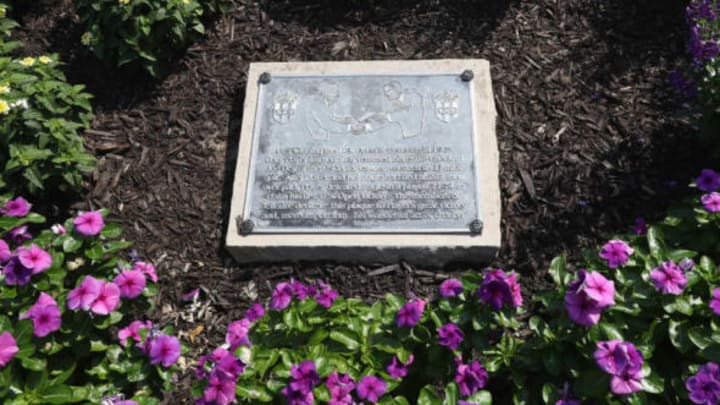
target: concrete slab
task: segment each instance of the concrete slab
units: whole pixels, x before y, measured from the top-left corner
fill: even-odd
[[[336,261],[340,262],[385,263],[403,260],[428,266],[442,266],[452,262],[487,262],[500,248],[500,204],[497,143],[495,133],[495,112],[488,61],[469,60],[255,63],[250,65],[226,246],[238,262]]]

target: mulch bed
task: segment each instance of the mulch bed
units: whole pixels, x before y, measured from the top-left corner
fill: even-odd
[[[432,270],[404,263],[369,266],[325,263],[237,266],[223,248],[248,65],[252,61],[292,61],[445,58],[487,58],[491,63],[498,117],[503,213],[503,248],[494,265],[521,272],[527,296],[546,285],[544,274],[550,259],[563,252],[576,259],[581,248],[601,243],[610,233],[629,231],[636,216],[655,219],[686,193],[685,183],[705,164],[693,131],[667,85],[668,72],[684,57],[685,33],[682,2],[671,0],[538,0],[528,1],[426,0],[422,1],[238,0],[233,12],[217,21],[212,31],[177,60],[177,69],[159,83],[138,77],[128,77],[103,66],[79,44],[82,31],[67,1],[44,1],[21,14],[18,38],[26,42],[24,53],[60,52],[70,80],[85,84],[95,97],[96,120],[86,135],[88,145],[101,161],[84,197],[72,202],[74,208],[107,207],[113,211],[112,219],[123,224],[139,255],[156,263],[162,286],[159,316],[186,332],[202,324],[204,330],[190,343],[194,356],[223,339],[226,323],[239,317],[252,301],[268,296],[272,284],[293,277],[304,280],[325,279],[345,294],[370,299],[390,293],[429,295],[445,274],[467,268]],[[189,308],[179,297],[195,287],[202,288],[203,309]],[[188,376],[168,398],[169,404],[189,401]]]

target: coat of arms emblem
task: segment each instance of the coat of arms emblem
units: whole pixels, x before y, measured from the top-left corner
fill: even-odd
[[[460,109],[459,104],[459,96],[456,94],[449,91],[445,91],[440,93],[435,94],[433,98],[434,106],[434,112],[437,119],[448,124],[450,122],[459,116]]]
[[[286,124],[295,116],[297,109],[299,99],[298,96],[290,92],[286,92],[278,95],[274,98],[272,108],[272,119],[276,122],[282,124]]]

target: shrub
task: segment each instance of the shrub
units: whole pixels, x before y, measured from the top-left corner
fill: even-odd
[[[534,334],[522,347],[512,369],[519,403],[554,403],[559,400],[581,399],[606,404],[631,404],[718,403],[720,399],[720,380],[713,374],[720,359],[720,274],[716,265],[720,250],[720,193],[720,174],[704,169],[695,186],[704,193],[671,213],[662,223],[649,227],[646,234],[624,235],[609,242],[599,250],[587,250],[576,272],[569,270],[563,258],[554,259],[550,271],[556,289],[542,293],[538,298],[540,309],[528,322]],[[714,399],[700,401],[701,389],[696,388],[704,382],[715,384]]]
[[[487,269],[484,274],[470,273],[461,280],[449,279],[440,287],[440,296],[429,302],[416,298],[405,300],[388,293],[383,301],[367,304],[359,300],[342,298],[326,284],[306,285],[294,280],[276,285],[268,307],[258,303],[248,310],[244,318],[229,324],[225,345],[200,359],[194,393],[200,404],[226,404],[236,399],[243,403],[253,403],[286,401],[290,404],[311,404],[315,400],[337,404],[351,404],[353,400],[384,404],[490,404],[492,395],[485,388],[489,373],[497,373],[508,365],[517,347],[515,332],[519,324],[513,317],[519,310],[522,300],[516,274]]]
[[[0,99],[0,193],[9,191],[18,194],[38,195],[78,190],[82,184],[82,174],[94,170],[95,158],[84,151],[83,140],[80,132],[89,126],[92,115],[89,94],[83,92],[83,86],[69,84],[58,67],[59,63],[56,55],[14,58],[8,55],[20,44],[7,41],[11,30],[16,24],[8,19],[0,17]]]
[[[161,76],[167,73],[171,59],[189,44],[205,33],[205,27],[202,19],[204,12],[202,0],[77,0],[75,4],[82,23],[86,28],[86,32],[82,37],[83,43],[91,48],[100,59],[110,64],[133,71],[144,70],[153,76]],[[205,7],[208,13],[221,12],[228,6],[225,0],[208,1]]]
[[[130,321],[127,315],[141,313],[152,307],[152,297],[157,293],[156,276],[152,265],[134,260],[132,264],[118,257],[131,243],[119,239],[122,231],[117,224],[104,224],[104,211],[86,212],[34,235],[29,233],[45,221],[42,216],[30,212],[30,207],[24,199],[18,198],[1,203],[0,228],[0,267],[0,398],[4,404],[55,403],[131,399],[141,404],[156,404],[160,389],[169,389],[175,361],[180,354],[179,342],[168,328],[161,330],[148,321]]]

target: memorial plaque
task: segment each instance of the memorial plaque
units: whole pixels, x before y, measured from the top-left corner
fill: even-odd
[[[473,259],[471,253],[486,257],[499,248],[499,195],[497,183],[497,148],[494,133],[494,113],[488,62],[475,60],[397,62],[279,63],[251,64],[228,237],[228,248],[241,261],[350,259],[354,261],[382,261],[421,258],[435,252],[430,262]]]

